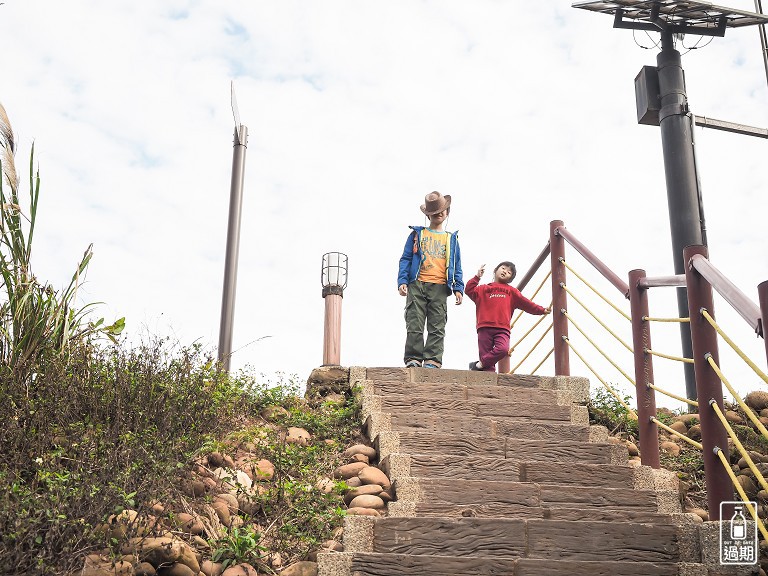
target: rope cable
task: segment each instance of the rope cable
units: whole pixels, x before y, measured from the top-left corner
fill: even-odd
[[[762,488],[764,490],[768,491],[768,485],[764,477],[756,467],[752,459],[738,438],[730,424],[717,403],[714,399],[710,400],[710,404],[739,451]]]
[[[596,314],[579,299],[565,284],[561,283],[561,287],[578,303],[582,306],[583,309],[617,340],[631,353],[634,353],[633,348],[628,344],[612,330],[602,321],[598,318]]]
[[[595,370],[571,343],[567,337],[563,337],[570,349],[574,351],[576,354],[587,367],[600,381],[603,385],[628,412],[630,416],[633,420],[637,420],[637,414],[618,394]]]
[[[709,353],[705,357],[707,361],[714,371],[748,417],[761,433],[764,437],[768,438],[768,431],[762,423],[755,415],[753,411],[748,407],[740,396],[739,396]]]
[[[688,404],[692,406],[698,407],[698,402],[695,400],[691,400],[680,396],[670,392],[658,387],[654,384],[648,383],[647,386],[652,389],[674,399]]]
[[[549,358],[554,352],[554,346],[541,361],[533,370],[530,375],[534,375],[538,370]]]
[[[703,445],[696,441],[675,430],[658,420],[655,416],[650,417],[650,421],[656,423],[660,427],[672,434],[680,438],[695,447],[701,450],[703,449]]]
[[[718,446],[714,450],[723,465],[739,495],[747,508],[750,514],[755,521],[763,537],[763,539],[768,540],[768,532],[753,506],[737,479],[727,459],[722,450]]]
[[[687,358],[670,355],[659,352],[649,349],[645,348],[644,353],[663,358],[679,362],[692,364],[695,361],[691,358]]]
[[[636,385],[635,380],[632,378],[611,359],[581,328],[566,311],[564,314],[572,325],[592,344],[594,348],[626,378],[634,386]]]
[[[536,349],[543,339],[549,332],[553,327],[553,323],[549,325],[546,331],[544,331],[540,337],[531,349],[523,358],[509,373],[514,373],[531,355]]]
[[[710,315],[706,309],[702,309],[701,313],[710,324],[717,332],[731,347],[753,370],[764,382],[768,384],[768,376],[753,362],[745,354],[723,331],[720,327]]]
[[[626,319],[631,322],[631,317],[623,311],[612,302],[595,288],[572,268],[566,263],[565,259],[561,257],[559,261],[580,280],[605,302]]]
[[[642,319],[643,321],[668,323],[672,322],[677,323],[690,323],[690,317],[680,318],[661,318],[655,317],[643,316]]]
[[[539,325],[548,315],[541,315],[538,320],[534,323],[532,327],[527,330],[510,348],[507,355],[511,355],[516,348],[532,331],[536,329]]]

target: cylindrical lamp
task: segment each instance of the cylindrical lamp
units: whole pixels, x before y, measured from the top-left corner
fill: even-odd
[[[335,252],[330,252],[323,255],[321,273],[322,295],[325,301],[323,357],[323,365],[340,365],[341,316],[343,292],[347,285],[348,267],[348,258],[346,254]]]

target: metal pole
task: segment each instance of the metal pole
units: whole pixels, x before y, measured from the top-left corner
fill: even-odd
[[[758,290],[761,313],[761,330],[766,350],[766,357],[768,360],[768,281],[764,281],[758,285]]]
[[[229,371],[232,346],[233,326],[237,277],[242,201],[242,194],[244,181],[245,155],[247,147],[247,127],[241,124],[235,130],[234,135],[233,156],[227,238],[219,338],[218,359],[225,371]]]
[[[670,222],[674,268],[676,275],[685,272],[682,257],[684,247],[691,245],[703,245],[705,241],[702,234],[701,213],[693,145],[692,124],[688,115],[688,104],[680,53],[674,49],[672,32],[664,30],[662,34],[662,50],[657,57],[660,102],[661,108],[659,114]],[[684,367],[686,394],[689,399],[697,398],[695,375],[692,366],[686,363]],[[692,351],[691,336],[688,324],[681,322],[680,327],[683,357],[690,357]],[[688,301],[685,290],[678,288],[677,293],[679,316],[688,317]]]
[[[567,309],[567,293],[561,285],[566,283],[566,269],[560,258],[565,258],[565,241],[558,233],[558,228],[563,226],[563,222],[559,220],[550,222],[550,258],[552,274],[551,281],[553,303],[552,307],[554,342],[555,375],[562,376],[570,376],[569,355],[569,350],[566,340],[568,336],[568,321],[563,311]]]
[[[693,350],[694,367],[699,401],[699,417],[702,437],[704,470],[707,490],[707,500],[710,520],[720,520],[720,502],[733,500],[734,488],[726,471],[714,451],[716,447],[729,454],[727,433],[709,402],[713,399],[724,412],[722,386],[719,378],[707,361],[707,357],[711,356],[715,362],[719,363],[717,333],[701,314],[701,310],[706,309],[714,318],[713,293],[711,285],[689,263],[692,257],[697,254],[707,257],[707,248],[701,245],[685,247],[684,258],[690,310],[694,311],[690,319]]]
[[[660,461],[658,435],[658,426],[649,419],[656,416],[655,391],[647,385],[654,383],[652,356],[646,353],[645,349],[652,349],[649,323],[645,318],[649,315],[648,290],[639,288],[639,281],[646,277],[646,272],[642,270],[631,270],[629,274],[629,294],[631,313],[638,420],[641,463],[656,469],[660,468]]]
[[[323,352],[323,366],[336,365],[340,365],[341,312],[342,312],[343,289],[339,286],[332,285],[323,289],[323,295],[325,302],[324,329]]]
[[[766,33],[766,29],[764,24],[760,24],[758,27],[760,37],[762,52],[763,59],[766,75],[766,79],[768,83],[768,39]],[[763,14],[762,4],[761,0],[755,0],[755,9],[758,14]]]

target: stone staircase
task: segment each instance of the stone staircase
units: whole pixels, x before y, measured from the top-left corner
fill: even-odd
[[[345,520],[344,552],[319,554],[319,576],[492,575],[689,576],[754,573],[752,568],[726,569],[718,565],[717,526],[681,512],[676,476],[669,471],[630,466],[625,446],[609,443],[607,429],[589,425],[586,406],[590,385],[584,378],[519,376],[467,371],[391,368],[351,368],[350,382],[362,386],[364,416],[369,436],[378,450],[380,466],[392,480],[396,496],[385,517],[349,516]]]

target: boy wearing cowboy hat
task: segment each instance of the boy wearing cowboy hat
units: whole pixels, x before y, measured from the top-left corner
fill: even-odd
[[[406,297],[405,316],[407,334],[405,346],[404,361],[407,367],[441,368],[444,346],[445,327],[447,320],[447,298],[453,293],[456,305],[462,304],[464,285],[462,276],[461,259],[457,233],[446,232],[443,227],[450,212],[451,196],[435,192],[425,195],[425,203],[419,208],[429,219],[429,227],[411,226],[412,231],[409,235],[399,262],[398,283],[398,293]],[[427,332],[426,342],[424,338],[425,324]]]

